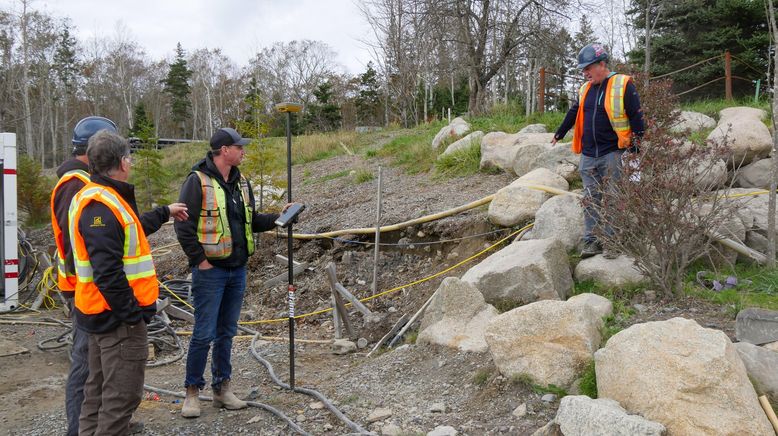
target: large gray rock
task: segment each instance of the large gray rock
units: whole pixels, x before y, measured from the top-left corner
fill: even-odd
[[[592,293],[583,293],[571,297],[567,300],[568,304],[580,304],[589,306],[599,318],[603,318],[612,314],[613,310],[612,302],[608,298]]]
[[[514,162],[518,153],[520,148],[532,145],[536,146],[523,151],[522,155],[527,156],[534,150],[539,150],[531,155],[533,159],[537,156],[541,149],[546,150],[539,145],[549,145],[554,133],[524,133],[508,134],[504,132],[489,132],[482,138],[481,145],[481,156],[480,169],[489,169],[496,168],[507,171],[513,171]],[[522,175],[533,168],[531,168],[518,175]]]
[[[543,385],[554,385],[565,388],[569,387],[592,359],[592,354],[600,346],[602,321],[589,305],[547,300],[519,307],[495,317],[488,325],[485,336],[491,356],[501,374],[507,377],[520,376],[528,376],[536,383]]]
[[[487,352],[487,345],[484,338],[484,332],[489,321],[499,313],[493,306],[485,303],[483,295],[476,287],[455,277],[448,277],[441,283],[427,309],[425,310],[417,340],[418,343],[432,343],[471,352]]]
[[[542,167],[547,168],[566,179],[569,183],[580,178],[578,171],[581,155],[573,152],[571,148],[571,143],[557,143],[538,155],[530,165],[534,168]]]
[[[670,320],[633,325],[610,338],[606,346],[595,353],[597,386],[599,396],[616,400],[627,410],[663,424],[671,435],[740,435],[769,435],[772,429],[759,404],[756,393],[748,378],[745,367],[734,346],[724,332],[700,327],[695,321],[681,318],[674,318]]]
[[[713,118],[701,113],[689,111],[682,111],[678,119],[678,123],[671,127],[671,131],[676,132],[694,132],[706,129],[711,129],[716,126],[716,122]]]
[[[478,145],[480,148],[480,142],[484,135],[483,131],[475,131],[449,145],[443,153],[438,157],[445,155],[453,153],[460,150],[464,150],[469,148],[474,145]]]
[[[521,129],[518,133],[547,133],[547,130],[546,125],[542,124],[530,124]]]
[[[523,176],[538,167],[536,162],[541,155],[551,150],[552,147],[550,143],[544,142],[537,142],[533,143],[524,143],[518,147],[512,167],[513,172],[518,176]]]
[[[528,188],[527,185],[543,185],[562,190],[567,190],[569,186],[567,181],[545,168],[538,168],[519,178],[506,187],[499,190],[489,205],[488,216],[491,222],[498,225],[509,227],[525,222],[534,218],[536,213],[543,203],[553,195],[540,190]]]
[[[518,138],[517,135],[511,135],[504,132],[489,132],[481,139],[481,154],[480,169],[484,170],[497,169],[511,171],[513,162],[518,148],[516,142]]]
[[[772,139],[769,131],[763,122],[755,118],[733,118],[722,118],[712,132],[708,135],[707,140],[719,145],[727,146],[732,152],[731,160],[728,165],[737,167],[748,164],[755,160],[761,159],[769,154],[772,148]]]
[[[726,184],[729,177],[727,166],[725,160],[717,158],[715,162],[706,161],[706,162],[699,160],[695,161],[696,165],[693,166],[694,176],[694,182],[700,189],[708,191],[718,189]]]
[[[741,342],[746,342],[758,345],[778,341],[778,311],[756,308],[748,308],[741,311],[737,314],[735,330],[737,340]]]
[[[778,353],[762,347],[745,342],[737,342],[735,346],[746,368],[748,375],[754,383],[759,393],[770,395],[773,399],[778,400]]]
[[[624,255],[620,255],[614,259],[607,259],[601,255],[595,256],[581,260],[576,266],[574,274],[576,281],[583,281],[590,280],[608,287],[620,287],[632,284],[646,283],[647,279],[634,265],[633,259]]]
[[[760,121],[766,118],[767,112],[761,109],[749,107],[728,107],[730,108],[725,108],[719,111],[719,116],[720,122],[723,120],[736,119],[751,119]]]
[[[573,285],[567,253],[561,242],[549,239],[541,240],[517,241],[485,259],[462,275],[462,281],[470,283],[480,290],[487,302],[495,305],[503,303],[515,304],[520,303],[525,304],[540,300],[551,299],[558,300],[567,298]]]
[[[575,248],[583,236],[584,228],[584,212],[579,197],[572,195],[557,195],[544,202],[536,212],[532,235],[532,239],[545,239],[550,238],[560,240],[568,251]]]
[[[743,167],[739,168],[736,175],[734,184],[736,187],[747,188],[768,188],[770,184],[770,178],[772,163],[772,159],[768,158],[766,159],[762,159]]]
[[[614,400],[604,398],[592,399],[587,396],[576,396],[570,395],[562,398],[555,420],[565,436],[612,436],[616,435],[633,436],[659,436],[664,435],[666,430],[664,426],[656,422],[650,421],[638,415],[631,415]]]
[[[437,149],[445,139],[457,138],[467,133],[470,129],[470,124],[466,122],[463,118],[457,117],[451,121],[449,125],[442,128],[435,136],[431,144],[433,149]]]

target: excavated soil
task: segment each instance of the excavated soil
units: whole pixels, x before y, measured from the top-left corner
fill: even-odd
[[[405,434],[425,434],[441,424],[453,427],[461,434],[530,434],[554,417],[559,400],[546,404],[530,387],[502,377],[487,354],[463,353],[440,347],[408,344],[366,355],[376,342],[404,314],[412,316],[431,295],[444,277],[463,274],[472,262],[430,280],[369,301],[366,306],[382,320],[366,323],[361,314],[350,312],[357,336],[367,339],[368,347],[343,356],[333,355],[329,344],[305,343],[298,340],[331,340],[335,334],[330,313],[309,316],[296,322],[295,385],[318,390],[337,405],[348,418],[377,434],[396,426]],[[294,199],[308,206],[294,231],[309,233],[375,225],[376,181],[356,183],[354,176],[332,177],[355,168],[373,171],[383,163],[383,224],[391,224],[438,212],[488,196],[514,180],[508,174],[486,175],[438,180],[426,174],[408,175],[378,159],[365,160],[358,156],[342,156],[294,167]],[[64,386],[69,363],[65,348],[49,351],[38,350],[37,342],[64,333],[63,327],[31,324],[0,324],[0,336],[28,349],[27,353],[0,358],[0,396],[0,433],[16,435],[44,435],[65,433]],[[479,207],[463,214],[382,235],[382,242],[397,244],[380,248],[378,291],[397,288],[455,265],[508,234],[486,222],[486,207]],[[307,263],[310,268],[296,277],[298,315],[328,308],[331,293],[324,269],[331,262],[336,265],[339,281],[359,298],[372,295],[373,247],[365,244],[372,236],[352,236],[311,241],[294,241],[294,260]],[[180,400],[169,395],[147,396],[134,415],[145,423],[144,435],[290,434],[289,428],[277,417],[261,409],[234,411],[217,410],[204,403],[203,416],[192,421],[180,417]],[[266,370],[250,353],[250,338],[237,338],[233,350],[233,384],[239,396],[276,407],[312,434],[347,434],[353,431],[309,396],[281,389],[273,384]],[[263,286],[264,281],[286,272],[286,265],[273,257],[286,254],[286,240],[281,233],[269,233],[261,236],[257,253],[249,262],[249,280],[242,318],[246,322],[284,318],[287,309],[286,282],[271,288]],[[648,300],[639,292],[630,303],[640,303],[640,310],[623,325],[682,316],[733,335],[734,319],[730,310],[689,298],[666,302]],[[160,279],[185,278],[190,273],[184,255],[176,242],[172,226],[165,226],[150,238]],[[288,324],[284,321],[246,325],[273,340],[261,341],[257,348],[285,382],[289,376]],[[146,370],[146,384],[173,391],[183,392],[184,360]],[[50,228],[28,234],[37,250],[45,250],[50,242]],[[24,321],[40,321],[47,317],[64,318],[61,309],[37,314],[16,315]],[[388,417],[370,424],[367,417],[378,409],[389,409]],[[521,404],[527,405],[527,414],[519,418],[511,413]],[[173,321],[176,327],[185,331],[192,326],[182,321]],[[173,355],[163,349],[157,357],[165,360]],[[188,336],[181,336],[186,349]]]

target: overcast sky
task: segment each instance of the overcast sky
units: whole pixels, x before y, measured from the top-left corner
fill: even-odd
[[[322,40],[338,54],[337,62],[342,65],[345,71],[354,74],[362,72],[371,55],[360,40],[372,34],[370,29],[353,0],[105,0],[32,0],[32,9],[45,11],[57,17],[69,17],[77,29],[77,36],[82,42],[94,36],[103,38],[110,37],[118,23],[122,23],[152,58],[172,57],[177,41],[189,53],[198,48],[219,48],[240,65],[245,65],[256,51],[277,41],[290,41],[298,39]],[[2,8],[20,10],[20,3],[15,0],[0,0]]]

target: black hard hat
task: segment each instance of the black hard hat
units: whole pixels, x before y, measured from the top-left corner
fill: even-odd
[[[581,49],[578,55],[578,69],[583,69],[589,65],[602,61],[608,62],[609,56],[602,45],[598,43],[592,43]]]
[[[97,116],[90,116],[82,119],[74,126],[72,143],[73,147],[73,154],[78,155],[85,154],[89,138],[100,130],[107,130],[114,133],[119,133],[116,124],[108,118]]]

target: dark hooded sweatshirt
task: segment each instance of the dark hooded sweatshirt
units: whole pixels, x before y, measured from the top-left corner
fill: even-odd
[[[78,224],[92,265],[94,282],[112,310],[89,316],[76,310],[77,326],[90,333],[104,333],[116,329],[121,323],[136,324],[141,321],[150,322],[156,312],[156,303],[141,308],[125,275],[122,262],[125,236],[124,229],[108,207],[100,202],[93,201],[85,206]],[[131,207],[139,219],[145,235],[153,233],[169,220],[170,214],[168,206],[161,206],[142,215],[138,214],[133,185],[100,175],[92,175],[90,181],[113,188]],[[102,222],[99,226],[91,225],[96,222]]]
[[[72,255],[72,250],[70,245],[68,219],[68,212],[71,201],[75,194],[85,185],[79,178],[74,178],[65,183],[58,189],[54,198],[54,212],[56,220],[62,232],[64,251],[63,256],[68,271],[74,271],[74,263]],[[59,179],[66,173],[75,170],[82,170],[88,173],[89,169],[87,164],[75,158],[71,158],[60,165],[57,169],[56,174]],[[73,298],[74,292],[72,291],[62,291],[66,297]]]
[[[211,177],[218,182],[224,192],[227,205],[227,216],[233,244],[231,255],[224,259],[208,259],[212,265],[224,268],[234,268],[244,266],[248,259],[248,248],[245,233],[245,215],[240,183],[240,170],[236,167],[232,167],[227,182],[222,176],[213,161],[212,151],[208,151],[207,156],[192,167],[192,171],[200,171]],[[179,242],[189,259],[190,266],[197,267],[206,257],[204,250],[198,241],[197,230],[202,204],[202,191],[201,182],[197,174],[191,172],[180,190],[179,201],[187,204],[189,217],[188,221],[176,222],[174,225]],[[275,228],[274,221],[280,216],[274,213],[266,214],[258,213],[254,208],[254,196],[249,182],[249,201],[252,211],[252,221],[251,226],[253,232],[262,232]]]

